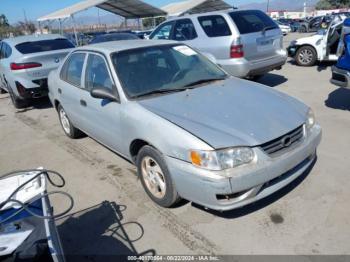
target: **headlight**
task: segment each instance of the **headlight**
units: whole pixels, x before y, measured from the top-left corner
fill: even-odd
[[[213,151],[206,151],[194,150],[190,151],[190,157],[193,165],[194,165],[210,170],[222,170],[235,167],[244,164],[251,162],[254,158],[254,152],[251,148],[245,147],[237,147],[235,148],[230,148],[221,150]]]
[[[307,129],[311,129],[314,125],[315,123],[315,116],[312,110],[313,109],[309,109],[308,113],[307,114],[306,125]]]

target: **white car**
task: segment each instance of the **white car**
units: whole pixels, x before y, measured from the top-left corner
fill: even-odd
[[[329,27],[325,30],[320,30],[315,34],[311,36],[298,39],[291,42],[289,47],[287,48],[289,56],[295,59],[296,63],[301,66],[313,66],[318,61],[337,61],[338,57],[337,52],[339,43],[341,38],[341,34],[343,22],[338,20],[332,22]]]
[[[278,25],[282,32],[284,36],[291,32],[291,27],[288,25],[282,23],[278,21],[275,21]]]

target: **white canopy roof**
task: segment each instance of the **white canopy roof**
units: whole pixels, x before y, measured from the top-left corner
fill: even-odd
[[[187,1],[183,1],[169,4],[161,8],[167,13],[168,13],[168,16],[180,16],[186,13],[200,13],[214,11],[219,10],[223,10],[228,9],[233,7],[231,6],[223,0],[189,0]]]
[[[92,7],[97,7],[113,13],[126,18],[139,18],[159,16],[165,16],[167,13],[160,9],[139,0],[86,0],[73,5],[44,16],[37,19],[40,23],[41,21],[54,20],[68,18],[77,13],[85,10]]]

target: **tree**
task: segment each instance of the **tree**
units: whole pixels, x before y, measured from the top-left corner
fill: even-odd
[[[317,9],[319,10],[324,9],[329,9],[344,8],[348,8],[350,5],[350,0],[321,0],[317,3],[316,8]]]
[[[31,34],[32,34],[36,31],[36,27],[34,23],[30,21],[22,22],[24,21],[19,21],[16,26],[16,28],[24,33]]]
[[[3,14],[1,14],[0,17],[0,27],[9,27],[9,23],[7,17]]]

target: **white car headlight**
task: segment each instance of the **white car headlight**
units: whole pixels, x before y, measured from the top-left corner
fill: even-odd
[[[315,119],[314,111],[313,113],[312,109],[309,109],[308,113],[307,114],[306,125],[307,129],[311,129],[315,124],[316,120]]]
[[[255,156],[254,152],[251,148],[247,147],[234,147],[236,148],[231,148],[213,151],[206,151],[194,150],[190,151],[190,158],[193,165],[201,167],[210,170],[222,170],[235,167],[240,165],[249,163],[253,160]]]

